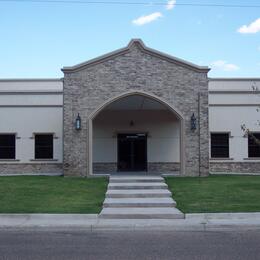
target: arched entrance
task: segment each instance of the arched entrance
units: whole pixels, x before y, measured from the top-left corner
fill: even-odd
[[[185,170],[184,149],[184,121],[182,116],[178,111],[165,101],[154,95],[138,91],[132,91],[120,95],[107,101],[98,108],[89,118],[89,151],[88,153],[89,167],[88,171],[90,175],[101,173],[131,172],[166,173],[177,172],[183,175]]]

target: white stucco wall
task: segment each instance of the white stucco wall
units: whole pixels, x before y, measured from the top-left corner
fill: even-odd
[[[256,123],[257,117],[259,117],[259,113],[257,112],[255,107],[243,107],[239,106],[235,107],[227,107],[223,106],[221,107],[210,107],[209,113],[210,123],[210,132],[230,132],[230,144],[229,142],[230,148],[230,158],[232,158],[236,161],[242,161],[248,157],[248,140],[244,136],[243,132],[241,129],[241,125],[245,123],[247,127],[251,129],[251,131],[258,131],[260,130]]]
[[[255,84],[259,86],[260,80],[260,78],[233,78],[235,79],[229,78],[218,78],[214,79],[214,78],[209,80],[209,91],[252,91],[252,85],[256,85]]]
[[[61,79],[5,79],[0,79],[0,91],[3,92],[3,91],[8,92],[21,92],[30,91],[34,92],[37,91],[41,92],[41,91],[45,92],[49,92],[53,91],[54,92],[63,91],[63,83]]]
[[[223,93],[219,94],[213,93],[215,94],[210,94],[209,99],[209,104],[212,105],[223,105],[250,106],[254,104],[259,104],[260,99],[260,95],[252,93],[253,94],[243,93],[238,93],[234,92],[232,93]]]
[[[62,106],[63,98],[61,94],[53,95],[55,94],[36,94],[38,93],[30,94],[18,94],[6,95],[8,94],[2,95],[0,91],[0,105],[2,106],[6,105],[7,106],[26,106],[30,105],[31,106],[49,106],[47,105],[54,106]]]
[[[241,129],[241,125],[245,124],[251,131],[260,132],[260,128],[256,121],[260,119],[260,112],[257,112],[258,105],[260,105],[260,93],[253,91],[252,86],[258,86],[260,90],[260,80],[255,79],[251,80],[240,80],[242,79],[232,80],[211,80],[209,83],[209,132],[230,132],[229,146],[230,150],[230,157],[233,162],[240,162],[247,161],[248,155],[248,139],[244,137],[243,131]]]
[[[56,139],[54,139],[54,159],[58,159],[58,162],[62,162],[62,141],[63,118],[62,114],[63,96],[63,84],[61,80],[56,80],[49,79],[45,80],[0,80],[0,133],[17,133],[16,148],[16,158],[20,160],[16,163],[37,163],[29,160],[34,159],[34,139],[31,139],[34,133],[55,133]],[[149,132],[148,143],[148,162],[179,162],[180,158],[179,149],[179,123],[175,117],[163,110],[141,111],[119,111],[107,110],[94,120],[94,137],[93,152],[94,162],[117,162],[117,133],[136,132]],[[260,131],[257,121],[260,117],[260,112],[256,111],[257,105],[260,104],[260,94],[253,91],[251,86],[256,86],[260,89],[260,79],[211,79],[209,82],[209,132],[230,132],[230,157],[233,162],[244,162],[248,156],[247,138],[244,138],[240,126],[244,123],[253,131]],[[134,121],[134,127],[129,127],[130,119]]]
[[[147,156],[148,162],[180,162],[180,124],[176,117],[170,112],[163,110],[156,111],[156,110],[147,111],[141,110],[143,111],[107,111],[101,112],[99,116],[93,121],[93,162],[117,162],[117,133],[141,133],[148,132],[147,147]],[[134,122],[134,126],[130,127],[129,123],[132,119]]]
[[[63,131],[63,107],[62,81],[54,80],[4,80],[0,82],[0,133],[16,133],[16,155],[17,163],[38,163],[32,160],[34,159],[34,139],[32,138],[34,133],[54,133],[54,150],[53,163],[61,163],[63,155],[62,156],[63,139],[62,135]],[[0,163],[13,163],[6,161],[1,161]]]

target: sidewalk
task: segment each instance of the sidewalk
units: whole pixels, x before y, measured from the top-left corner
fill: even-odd
[[[0,214],[0,229],[57,229],[74,229],[72,230],[82,229],[94,231],[103,230],[126,230],[130,231],[141,230],[149,230],[198,231],[209,231],[250,230],[260,230],[260,212],[256,213],[210,213],[188,214],[185,215],[185,219],[163,220],[165,219],[138,219],[104,219],[98,218],[98,215],[94,214]]]

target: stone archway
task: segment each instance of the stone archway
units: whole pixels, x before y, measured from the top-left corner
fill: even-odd
[[[130,91],[121,94],[106,101],[100,106],[89,116],[88,123],[88,175],[93,175],[93,122],[107,107],[111,106],[111,104],[129,97],[139,96],[156,102],[162,106],[169,111],[178,119],[180,128],[179,131],[180,140],[179,143],[180,168],[180,174],[184,176],[185,170],[185,142],[184,119],[181,113],[177,109],[173,107],[167,102],[159,97],[152,94],[141,91]]]

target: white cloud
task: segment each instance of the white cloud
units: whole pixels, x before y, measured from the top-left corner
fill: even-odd
[[[176,1],[177,0],[168,0],[166,7],[167,10],[171,10],[175,7]]]
[[[237,65],[229,63],[223,60],[218,60],[213,62],[212,61],[211,66],[225,71],[234,71],[239,70],[239,67]]]
[[[238,32],[241,33],[245,34],[252,33],[256,33],[260,31],[260,18],[259,18],[253,22],[252,23],[248,25],[244,25],[238,29]]]
[[[145,24],[147,24],[156,20],[159,18],[163,17],[162,13],[158,12],[156,12],[149,15],[143,16],[142,16],[132,21],[132,23],[136,25],[141,26]]]

